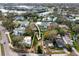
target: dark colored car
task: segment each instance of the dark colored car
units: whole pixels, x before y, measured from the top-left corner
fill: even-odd
[[[3,43],[6,44],[6,42]]]

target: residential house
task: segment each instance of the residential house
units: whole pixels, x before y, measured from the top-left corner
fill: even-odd
[[[20,28],[16,28],[13,30],[13,34],[16,35],[20,35],[24,34],[25,30],[25,27],[18,27]]]
[[[48,28],[49,30],[54,29],[58,27],[58,24],[56,23],[50,23],[48,26]]]
[[[20,27],[27,27],[29,25],[29,21],[25,20],[27,21],[24,21],[20,22]]]
[[[25,28],[27,28],[29,24],[29,22],[27,21],[18,21],[19,24],[21,25],[19,27],[14,29],[13,31],[14,35],[20,35],[24,34],[25,30]],[[16,21],[14,21],[16,22],[18,22]]]
[[[42,12],[44,13],[40,13],[39,16],[46,16],[51,12]]]
[[[65,25],[59,25],[59,27],[65,29],[69,29],[69,27]]]
[[[48,47],[53,48],[54,47],[53,42],[49,40],[45,40],[44,43],[45,46]]]
[[[25,20],[23,16],[15,16],[14,18],[15,20],[19,20],[20,21],[21,20]]]
[[[27,46],[31,46],[32,42],[31,36],[28,36],[24,37],[23,44],[24,42]]]

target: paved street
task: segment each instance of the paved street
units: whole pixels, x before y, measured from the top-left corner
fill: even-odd
[[[0,31],[2,35],[2,38],[1,43],[2,43],[4,48],[5,56],[17,56],[19,54],[11,50],[9,46],[9,42],[7,37],[5,33],[6,31],[4,27],[0,26]]]
[[[73,43],[71,39],[67,36],[64,36],[63,39],[66,44],[74,45],[73,44]],[[79,56],[79,54],[75,48],[73,46],[72,49],[72,54],[75,56]]]
[[[64,42],[67,44],[73,45],[72,41],[66,34],[63,38]]]
[[[79,56],[79,54],[75,48],[73,46],[72,49],[72,54],[75,56]]]

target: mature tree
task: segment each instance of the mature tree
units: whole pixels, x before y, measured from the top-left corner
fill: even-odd
[[[13,36],[12,34],[11,39],[12,37],[12,42],[13,46],[18,47],[16,48],[21,48],[22,47],[21,44],[23,43],[21,43],[23,39],[23,37],[19,36]]]
[[[65,21],[63,19],[59,18],[54,22],[58,22],[56,23],[61,24]]]
[[[64,36],[66,34],[66,30],[62,28],[60,28],[59,27],[58,32],[61,36]]]
[[[66,44],[66,49],[67,47],[68,51],[72,51],[72,47],[68,44]]]
[[[66,25],[69,27],[73,26],[72,25],[71,23],[73,23],[69,20],[65,20],[64,23]]]
[[[32,13],[26,12],[28,13],[24,13],[23,15],[26,19],[29,18],[31,18],[28,20],[35,22],[36,22],[39,17],[37,13]]]
[[[2,23],[4,27],[6,27],[7,30],[12,31],[15,27],[15,25],[11,19],[5,19]]]
[[[78,10],[74,7],[73,8],[69,8],[68,14],[73,14],[71,13],[75,14],[78,14]]]
[[[44,37],[45,39],[49,39],[56,38],[58,31],[56,30],[50,30],[52,31],[47,31],[44,33]]]
[[[38,54],[42,54],[43,52],[42,47],[40,46],[38,46],[37,51]]]
[[[72,22],[71,21],[66,19],[66,18],[61,15],[56,16],[58,17],[56,21],[55,22],[59,23],[57,24],[62,24],[66,25],[70,27]]]
[[[40,21],[43,21],[41,20],[45,17],[43,16],[39,16]]]
[[[79,41],[79,34],[77,34],[77,38]]]
[[[12,21],[15,15],[15,13],[11,13],[7,12],[7,17],[8,19],[12,19]]]
[[[72,27],[72,29],[75,33],[79,33],[79,24],[76,24],[76,25]]]
[[[30,26],[28,26],[25,30],[25,31],[24,35],[26,36],[30,35],[28,36],[32,36],[34,33],[34,32]]]
[[[2,11],[0,11],[0,18],[2,15]]]
[[[2,10],[1,12],[0,10],[0,20],[3,20]]]
[[[53,15],[57,16],[58,15],[57,11],[58,13],[58,8],[55,8],[54,11]]]
[[[52,41],[55,47],[57,46],[56,41],[56,39],[58,32],[56,29],[54,29],[50,31],[46,31],[44,34],[44,40],[48,39],[48,40]]]

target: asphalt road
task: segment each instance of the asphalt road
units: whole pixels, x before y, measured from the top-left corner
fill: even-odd
[[[1,43],[2,43],[4,48],[5,56],[17,56],[19,54],[10,49],[9,44],[8,38],[7,37],[5,33],[6,31],[4,27],[0,26],[0,31],[2,35],[2,38]]]
[[[66,36],[64,36],[63,39],[66,44],[74,45],[72,44],[74,43],[70,40],[72,39],[70,39]],[[77,56],[79,56],[79,52],[77,52],[77,51],[73,46],[72,48],[72,55]]]
[[[79,56],[79,54],[75,48],[73,46],[72,49],[72,55],[77,56]]]

